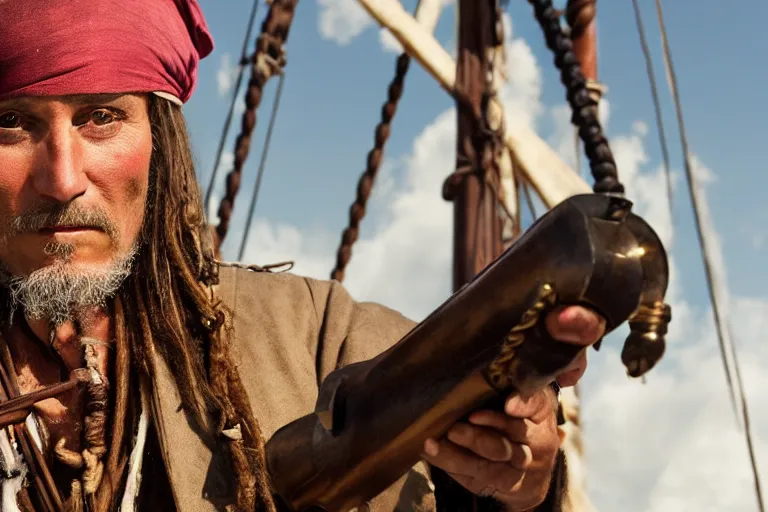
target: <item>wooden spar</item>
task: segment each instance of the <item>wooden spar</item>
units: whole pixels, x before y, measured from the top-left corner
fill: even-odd
[[[523,125],[517,124],[505,128],[505,142],[513,154],[514,162],[521,175],[531,184],[546,206],[551,208],[572,195],[592,192],[591,187],[566,163],[557,154],[551,147],[529,128]],[[411,56],[416,60],[436,79],[443,89],[454,95],[456,80],[456,65],[454,60],[432,34],[424,30],[397,0],[357,0],[379,24],[389,30]]]
[[[579,60],[582,72],[587,80],[588,88],[593,99],[598,103],[606,89],[598,80],[597,30],[596,25],[596,6],[597,0],[569,0],[566,7],[566,18],[571,29],[571,34],[574,52]]]
[[[569,0],[566,7],[566,18],[570,26],[574,52],[578,56],[583,75],[589,80],[597,80],[597,62],[596,17],[596,0]]]
[[[424,30],[431,34],[435,31],[441,13],[443,8],[443,0],[419,0],[417,4],[415,16],[416,21],[422,26]]]
[[[495,158],[501,181],[500,199],[505,206],[506,214],[502,216],[503,221],[502,236],[505,246],[520,234],[521,228],[518,195],[517,180],[510,149],[505,146]],[[496,46],[490,49],[488,57],[492,67],[492,79],[489,92],[492,100],[488,102],[486,114],[489,126],[494,130],[502,131],[506,125],[504,107],[498,95],[499,91],[506,80],[506,52],[503,35],[503,26],[499,28],[499,33],[502,37],[497,38]]]
[[[478,122],[486,117],[483,105],[483,99],[489,87],[488,76],[490,68],[487,55],[489,50],[495,46],[496,23],[495,0],[459,0],[458,7],[459,26],[458,39],[457,79],[455,87],[466,102],[457,101],[457,131],[456,180],[453,184],[454,218],[454,265],[453,280],[455,292],[503,252],[502,235],[502,223],[497,212],[499,207],[493,190],[500,190],[500,177],[493,164],[494,157],[487,158],[494,150],[491,136],[485,137],[480,135]]]

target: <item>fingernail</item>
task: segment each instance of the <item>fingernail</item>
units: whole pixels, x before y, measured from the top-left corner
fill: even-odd
[[[518,395],[508,400],[505,405],[504,411],[505,415],[517,417],[521,410],[524,407],[528,400],[529,399],[519,394]]]
[[[564,331],[559,333],[559,335],[555,338],[559,341],[566,342],[578,343],[582,342],[583,336],[581,331]]]
[[[492,426],[493,422],[488,416],[482,413],[471,414],[468,420],[470,423],[481,426]]]
[[[502,443],[505,447],[506,455],[503,460],[506,461],[510,460],[512,458],[513,448],[513,447],[511,443],[508,439],[502,437],[501,439]]]
[[[520,465],[520,469],[526,470],[533,462],[533,455],[530,446],[523,444],[520,446],[523,451],[525,455],[525,458]]]
[[[560,320],[570,323],[574,323],[583,322],[585,317],[581,309],[577,307],[570,307],[565,310],[561,315]]]
[[[432,457],[436,457],[439,452],[439,447],[436,441],[430,438],[425,441],[424,446],[424,451],[428,456]]]

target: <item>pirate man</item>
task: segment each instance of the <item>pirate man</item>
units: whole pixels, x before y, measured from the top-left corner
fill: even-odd
[[[259,273],[223,265],[213,257],[182,108],[195,89],[199,60],[212,52],[213,43],[196,0],[0,0],[0,312],[0,401],[32,396],[32,405],[0,414],[0,505],[3,510],[183,510],[276,510],[265,467],[264,443],[278,428],[313,410],[319,384],[333,369],[375,356],[400,339],[415,324],[381,305],[356,303],[339,283],[282,274]],[[546,498],[559,447],[554,391],[550,388],[527,400],[509,399],[503,412],[481,411],[453,427],[445,438],[425,442],[423,461],[366,506],[375,511],[436,510],[429,470],[439,467],[468,493],[492,498],[497,510],[534,511]],[[603,336],[604,322],[589,310],[573,307],[552,312],[546,322],[551,335],[562,342],[588,346]],[[565,387],[576,383],[586,367],[583,354],[558,380]]]

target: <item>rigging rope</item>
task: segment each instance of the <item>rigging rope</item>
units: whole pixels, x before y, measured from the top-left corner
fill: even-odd
[[[595,182],[593,189],[596,193],[605,193],[623,195],[625,187],[619,182],[615,161],[607,141],[603,133],[597,110],[597,102],[591,97],[586,79],[582,73],[578,59],[573,50],[573,45],[560,23],[559,13],[554,7],[551,0],[527,0],[534,8],[535,16],[544,33],[547,45],[555,55],[555,65],[561,73],[561,80],[567,91],[567,98],[573,111],[572,123],[578,127],[579,131]]]
[[[344,280],[345,269],[351,258],[352,246],[357,241],[359,234],[359,225],[366,212],[365,208],[368,200],[383,157],[383,151],[390,134],[390,126],[396,112],[399,100],[402,95],[405,80],[411,60],[410,56],[404,52],[398,58],[396,62],[396,73],[388,88],[388,98],[381,110],[381,119],[375,130],[375,144],[372,150],[368,153],[366,169],[359,178],[356,198],[349,211],[349,220],[348,227],[343,231],[340,245],[337,252],[336,264],[331,274],[331,278],[340,282]]]
[[[535,209],[530,191],[529,186],[527,181],[523,181],[522,186],[524,194],[530,213],[532,217],[533,221],[537,220],[539,216]]]
[[[257,120],[256,111],[262,99],[264,85],[275,73],[280,73],[285,65],[285,53],[283,47],[288,37],[295,10],[299,0],[272,0],[270,8],[261,28],[261,33],[256,42],[256,50],[251,69],[251,76],[245,96],[246,110],[243,114],[241,131],[236,140],[234,167],[227,176],[225,195],[222,199],[218,211],[219,223],[216,228],[217,246],[221,246],[228,231],[235,199],[240,187],[243,165],[249,153],[251,139]]]
[[[732,342],[730,322],[725,317],[721,323],[720,310],[714,288],[714,280],[709,255],[710,251],[702,231],[698,200],[695,190],[696,178],[693,173],[682,111],[681,102],[664,20],[661,0],[656,0],[656,7],[666,67],[669,75],[669,86],[673,96],[677,117],[689,192],[696,222],[698,239],[702,250],[702,254],[707,281],[721,353],[728,375],[723,321],[731,341],[730,354],[733,361],[736,384],[740,394],[740,403],[745,435],[753,476],[757,501],[760,512],[765,512],[760,482],[751,434],[748,409],[736,352]],[[733,384],[729,381],[729,387]]]
[[[205,197],[204,208],[207,213],[206,217],[210,219],[213,212],[208,210],[220,164],[223,153],[223,149],[231,126],[231,123],[244,74],[245,67],[249,60],[247,54],[247,50],[256,16],[259,0],[254,0],[242,48],[237,81],[232,93],[231,101],[220,139],[213,167]]]
[[[660,146],[662,153],[669,208],[670,222],[674,222],[673,203],[673,197],[671,177],[671,167],[666,135],[665,134],[660,102],[655,75],[653,69],[653,64],[650,50],[647,43],[646,33],[643,22],[639,5],[638,0],[632,0],[634,9],[636,22],[642,50],[644,57],[654,107]],[[735,402],[733,404],[735,408]]]
[[[285,74],[281,72],[279,80],[278,86],[273,103],[272,111],[264,144],[261,158],[247,216],[245,229],[242,237],[238,255],[238,261],[242,261],[247,243],[249,233],[259,192],[273,133],[274,128],[282,94]]]

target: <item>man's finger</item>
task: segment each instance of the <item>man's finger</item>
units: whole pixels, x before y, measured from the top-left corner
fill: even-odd
[[[582,350],[570,365],[566,368],[564,372],[556,376],[556,379],[559,385],[564,388],[576,385],[586,371],[587,365],[587,355],[585,350]]]
[[[457,445],[466,448],[479,456],[492,461],[505,462],[519,469],[528,469],[533,459],[532,452],[529,446],[522,444],[510,442],[503,433],[499,430],[474,426],[464,423],[457,423],[447,434],[447,439]]]
[[[556,398],[554,390],[548,386],[529,397],[523,397],[520,395],[514,395],[509,397],[506,402],[504,412],[509,416],[513,418],[526,418],[538,423],[545,419],[551,412],[556,410]]]
[[[551,336],[559,341],[587,346],[595,343],[604,335],[606,325],[605,320],[593,311],[579,306],[569,306],[556,309],[546,317],[546,326]]]
[[[504,491],[508,491],[521,482],[526,472],[507,463],[491,461],[478,456],[467,450],[454,444],[448,440],[444,440],[438,443],[433,439],[428,439],[425,443],[424,452],[422,456],[425,461],[432,465],[442,469],[456,479],[459,475],[469,478],[476,482],[483,482],[483,486],[494,488]],[[478,492],[482,489],[469,489],[473,492]]]
[[[533,423],[525,419],[511,418],[505,414],[496,411],[486,410],[474,412],[469,418],[470,423],[479,426],[489,427],[498,430],[505,435],[508,440],[514,443],[525,444],[528,437],[529,424]]]

